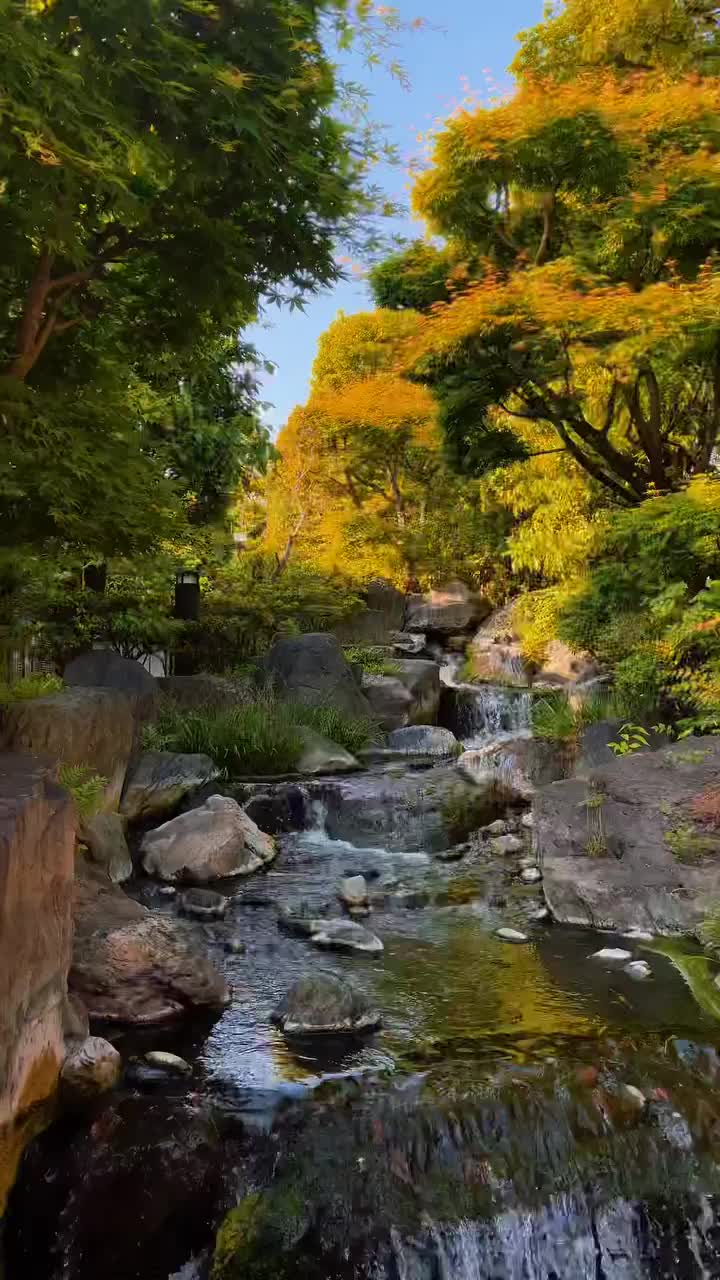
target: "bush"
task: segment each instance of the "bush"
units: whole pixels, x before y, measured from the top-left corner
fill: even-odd
[[[146,750],[162,750],[207,754],[227,777],[291,773],[300,759],[304,745],[303,727],[312,728],[353,753],[366,745],[376,733],[375,726],[367,719],[349,717],[333,707],[309,707],[301,704],[277,702],[268,692],[258,692],[232,708],[203,708],[184,712],[171,704],[162,710],[156,722],[144,730],[143,745]]]
[[[630,720],[640,720],[656,711],[660,700],[663,678],[656,655],[651,652],[639,651],[622,660],[615,669],[613,694],[615,705],[620,709],[615,714]]]
[[[103,799],[104,789],[108,780],[94,772],[90,766],[61,764],[59,771],[59,782],[73,796],[78,812],[82,818],[88,818],[94,815],[99,809]]]
[[[64,687],[63,681],[59,676],[49,673],[35,673],[13,682],[0,682],[0,703],[4,703],[19,700],[29,700],[60,692]]]

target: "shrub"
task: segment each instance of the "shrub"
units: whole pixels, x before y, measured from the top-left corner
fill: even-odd
[[[558,628],[560,615],[569,598],[569,589],[565,586],[557,586],[532,592],[520,598],[513,611],[512,621],[521,643],[523,658],[538,667],[542,666],[545,660],[548,646],[558,635]]]
[[[660,699],[663,677],[655,654],[647,651],[639,651],[622,660],[615,669],[613,695],[616,707],[623,708],[615,713],[632,720],[640,720],[656,711]]]
[[[534,700],[532,707],[532,727],[536,736],[550,741],[565,742],[575,739],[578,734],[580,723],[578,715],[565,695],[549,695]]]
[[[88,818],[92,816],[99,810],[108,780],[94,772],[91,766],[61,764],[59,771],[59,782],[72,795],[81,818]]]
[[[0,682],[0,703],[4,703],[19,700],[29,700],[41,697],[61,691],[64,687],[63,681],[59,676],[49,673],[35,673],[12,682]]]

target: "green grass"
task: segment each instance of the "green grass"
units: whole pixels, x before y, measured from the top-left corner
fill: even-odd
[[[577,713],[564,695],[550,696],[535,698],[532,707],[532,727],[536,736],[550,741],[563,742],[571,741],[577,738],[580,726]]]
[[[64,684],[62,679],[58,675],[47,673],[35,673],[12,682],[0,681],[0,704],[20,700],[28,700],[46,696],[63,690]]]
[[[677,861],[689,865],[699,863],[706,857],[720,853],[720,837],[708,835],[698,831],[690,824],[682,824],[666,832],[665,837],[666,844]]]
[[[82,818],[89,818],[98,812],[103,799],[104,789],[107,784],[107,779],[95,773],[91,766],[61,764],[59,771],[59,780],[62,786],[71,793],[75,801],[78,812]]]
[[[349,663],[360,665],[367,674],[384,675],[395,675],[399,669],[399,663],[388,658],[381,648],[372,646],[354,646],[344,646],[344,656]]]
[[[698,930],[698,936],[703,945],[715,951],[720,951],[720,902],[713,902],[710,907]]]
[[[313,729],[353,753],[369,743],[377,734],[376,728],[368,719],[348,716],[333,707],[310,707],[301,704],[277,701],[269,693],[261,692],[230,708],[201,708],[185,712],[169,703],[164,707],[155,723],[146,727],[143,734],[144,749],[207,754],[228,777],[247,775],[268,775],[294,772],[302,754],[304,744],[303,727]]]

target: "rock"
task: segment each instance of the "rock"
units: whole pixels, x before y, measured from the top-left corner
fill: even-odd
[[[720,740],[714,736],[678,742],[661,751],[636,753],[590,771],[585,779],[573,779],[539,790],[534,800],[535,844],[542,860],[545,896],[556,921],[626,932],[631,929],[661,934],[695,933],[706,912],[708,902],[717,896],[720,840],[699,826],[693,818],[691,799],[717,783],[720,767]],[[605,857],[588,852],[589,823],[595,811],[601,826]]]
[[[190,917],[204,920],[211,919],[220,919],[224,917],[228,904],[228,898],[211,890],[192,888],[180,894],[178,902],[178,911]]]
[[[452,582],[425,595],[411,595],[407,600],[406,625],[407,630],[435,633],[446,635],[466,630],[489,613],[489,606],[472,594],[462,582]]]
[[[173,886],[167,885],[156,886],[156,893],[160,896],[169,898],[173,898],[177,895],[177,891]]]
[[[189,1075],[193,1072],[190,1064],[183,1058],[173,1053],[162,1051],[150,1051],[145,1056],[145,1061],[152,1066],[163,1070],[170,1074],[181,1075]]]
[[[496,836],[490,840],[490,847],[493,854],[503,856],[517,853],[521,851],[524,847],[522,840],[515,835],[511,834]]]
[[[390,582],[384,579],[379,578],[369,581],[365,591],[365,598],[368,609],[380,613],[384,621],[386,635],[402,630],[404,623],[406,608],[406,596]]]
[[[271,862],[277,853],[273,838],[263,833],[234,800],[224,796],[213,796],[200,807],[173,818],[144,836],[141,845],[142,863],[148,874],[167,880],[202,884],[215,879],[250,874]]]
[[[345,979],[329,974],[312,974],[304,977],[295,983],[273,1012],[272,1019],[288,1035],[356,1033],[371,1031],[380,1025],[380,1015],[370,1007],[365,995]]]
[[[213,967],[190,926],[170,916],[153,913],[129,897],[98,868],[79,857],[76,867],[74,915],[75,927],[70,987],[85,1003],[91,1019],[142,1025],[162,1022],[202,1008],[221,1009],[228,1001],[229,995],[222,977]]]
[[[633,929],[624,934],[623,936],[634,941],[649,942],[653,940],[654,936],[650,931],[638,930]]]
[[[501,940],[513,943],[525,943],[529,941],[528,936],[519,931],[509,927],[502,927],[496,930],[496,936]]]
[[[157,707],[159,690],[155,679],[140,662],[124,658],[112,649],[96,649],[81,655],[69,662],[62,675],[67,687],[102,688],[115,690],[125,696],[130,703],[136,721],[141,722],[151,718]]]
[[[564,687],[580,685],[596,680],[601,674],[601,667],[587,654],[574,652],[562,641],[555,639],[548,644],[543,662],[535,674],[533,680],[533,686],[543,685],[550,687]]]
[[[361,767],[357,759],[345,749],[324,736],[307,727],[302,727],[301,732],[304,744],[302,753],[296,767],[299,773],[309,775],[340,773],[355,771]]]
[[[530,866],[521,870],[520,875],[521,881],[526,884],[534,884],[540,882],[543,878],[541,870],[536,866]]]
[[[513,600],[488,616],[475,635],[468,650],[468,659],[475,676],[483,681],[525,687],[529,685],[529,673],[523,658],[520,642],[514,630],[513,615],[517,600]]]
[[[529,810],[522,814],[521,825],[525,830],[533,830],[534,826],[534,817],[532,811]]]
[[[262,664],[261,676],[274,686],[279,695],[314,706],[330,705],[350,715],[370,715],[369,703],[356,683],[336,636],[326,633],[312,633],[294,637],[284,637],[275,642]]]
[[[131,822],[169,816],[176,811],[184,797],[218,777],[220,772],[209,757],[203,754],[194,754],[167,752],[145,752],[139,758],[128,773],[120,805],[120,812]]]
[[[111,689],[69,688],[55,694],[0,705],[0,751],[27,752],[50,757],[53,761],[86,766],[107,780],[103,807],[109,811],[117,807],[134,742],[135,726],[131,704],[124,695]]]
[[[644,961],[640,960],[638,961],[633,961],[624,966],[624,971],[627,975],[635,980],[641,981],[652,977],[652,970],[649,964]]]
[[[618,948],[603,948],[590,956],[590,958],[603,963],[612,964],[624,964],[632,959],[632,952]]]
[[[230,938],[226,941],[225,948],[229,954],[240,955],[244,955],[246,952],[246,947],[244,942],[236,935]]]
[[[222,709],[239,705],[246,697],[247,691],[243,683],[226,677],[208,673],[200,673],[192,675],[177,675],[157,678],[156,682],[161,694],[184,712],[204,708]]]
[[[333,949],[350,950],[371,953],[380,953],[385,949],[380,939],[365,927],[355,922],[343,919],[315,921],[309,938],[314,945]]]
[[[73,1102],[81,1102],[91,1099],[112,1089],[118,1082],[122,1068],[121,1054],[105,1039],[98,1036],[89,1036],[66,1057],[61,1074],[61,1082],[64,1094]]]
[[[298,937],[310,937],[314,930],[321,927],[324,922],[320,917],[322,913],[315,905],[303,900],[281,904],[278,915],[278,927],[285,932]]]
[[[360,908],[366,908],[368,904],[368,885],[363,875],[354,875],[341,880],[338,896],[349,909]]]
[[[65,1003],[63,1022],[63,1027],[66,1049],[69,1053],[70,1047],[75,1047],[89,1037],[90,1032],[88,1012],[84,1004],[75,994],[69,993]]]
[[[441,850],[435,853],[435,857],[439,862],[450,863],[459,861],[465,856],[468,851],[468,845],[460,844],[445,850]]]
[[[616,1096],[624,1109],[629,1112],[638,1114],[644,1110],[646,1105],[646,1099],[643,1093],[635,1086],[625,1083],[621,1083]]]
[[[433,724],[437,719],[441,693],[440,668],[438,663],[424,659],[397,659],[393,676],[399,680],[410,694],[412,699],[407,723],[411,725],[424,725]]]
[[[243,801],[243,808],[261,830],[271,835],[300,830],[312,825],[312,815],[305,787],[296,783],[279,783],[253,793]]]
[[[56,766],[50,761],[19,755],[0,755],[0,1150],[5,1154],[0,1162],[0,1218],[23,1146],[23,1136],[33,1136],[27,1118],[34,1108],[39,1116],[42,1103],[54,1092],[65,1054],[64,1028],[73,1011],[67,1008],[67,974],[70,962],[72,933],[72,898],[76,813],[68,793],[56,783]]]
[[[416,755],[442,758],[456,756],[461,749],[457,739],[449,730],[429,725],[419,725],[395,730],[388,735],[388,748],[402,755]]]
[[[486,826],[483,830],[489,836],[495,837],[507,834],[508,830],[506,821],[502,819],[497,819]]]
[[[362,690],[369,704],[373,720],[385,731],[393,730],[409,724],[414,701],[413,696],[402,681],[396,676],[367,673],[363,673],[361,684]]]
[[[424,633],[414,633],[398,631],[391,633],[390,639],[396,653],[402,655],[406,655],[410,657],[419,656],[423,653],[426,645],[426,637]]]
[[[338,623],[334,629],[334,633],[343,645],[370,645],[386,642],[389,633],[402,627],[405,613],[405,596],[389,582],[381,579],[370,581],[365,591],[365,608]]]
[[[533,912],[530,918],[535,923],[543,923],[549,921],[551,918],[551,913],[546,906],[542,906]]]
[[[521,857],[518,861],[518,866],[520,870],[528,869],[537,866],[536,860],[533,855],[528,855]]]
[[[400,889],[393,893],[390,899],[390,906],[402,909],[419,909],[428,905],[431,899],[430,891],[421,887]]]
[[[575,760],[574,748],[525,736],[507,738],[465,751],[458,761],[458,768],[469,778],[481,783],[493,779],[515,798],[526,803],[533,798],[536,788],[567,777],[573,772]]]
[[[121,883],[130,878],[133,872],[133,866],[126,840],[124,822],[117,813],[103,813],[82,820],[79,833],[81,841],[86,845],[90,858],[104,869],[113,883]]]

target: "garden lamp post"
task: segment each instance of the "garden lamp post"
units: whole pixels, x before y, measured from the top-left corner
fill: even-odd
[[[199,621],[200,605],[200,575],[197,570],[181,569],[176,574],[174,596],[174,617],[179,620],[189,622]],[[173,670],[176,675],[193,675],[194,667],[192,649],[181,649],[175,652],[173,662]]]

